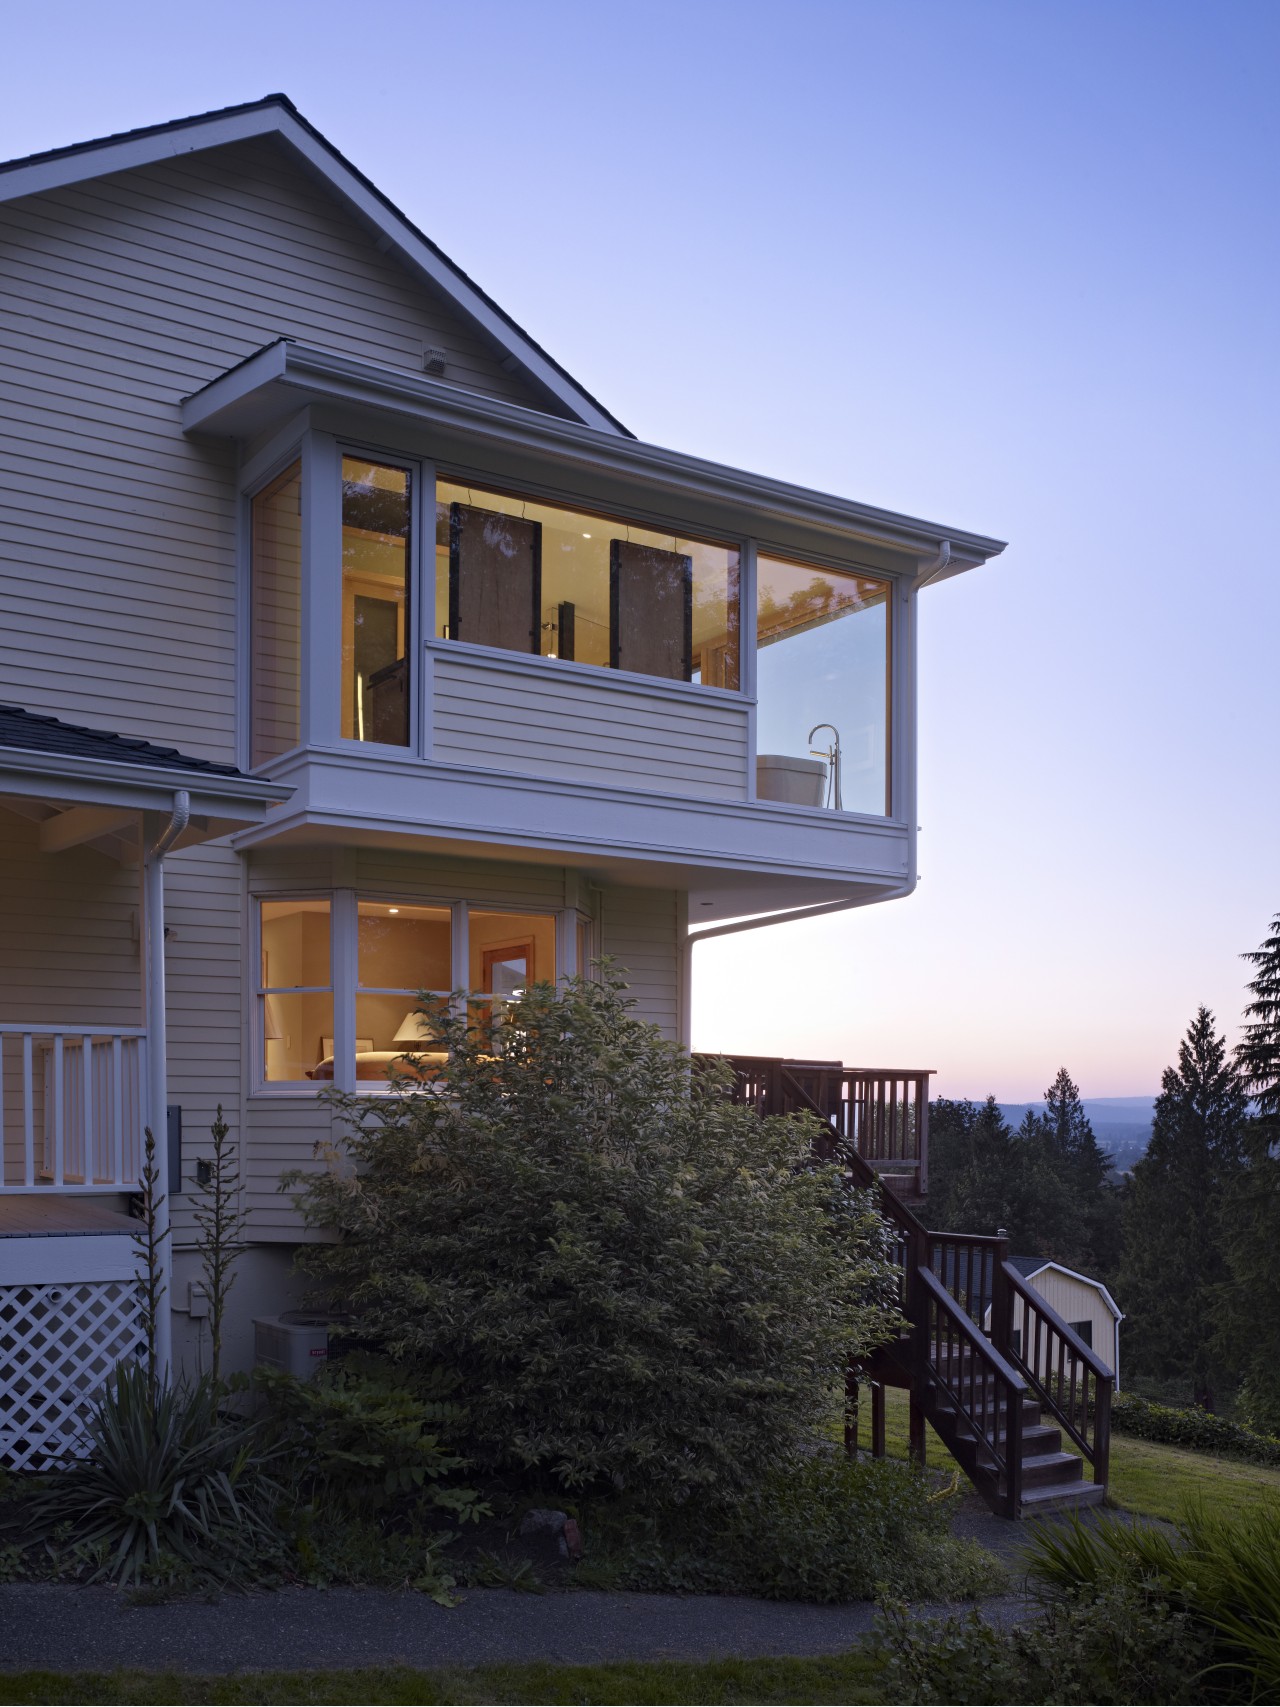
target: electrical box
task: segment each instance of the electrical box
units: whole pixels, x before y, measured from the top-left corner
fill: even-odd
[[[278,1316],[254,1319],[256,1365],[280,1369],[300,1379],[309,1379],[322,1367],[329,1354],[328,1318],[301,1311],[290,1311]]]
[[[187,1311],[188,1315],[194,1318],[207,1318],[210,1313],[210,1300],[204,1284],[198,1281],[189,1281],[188,1286],[188,1304]]]

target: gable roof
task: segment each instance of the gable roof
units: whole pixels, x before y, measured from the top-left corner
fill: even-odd
[[[1011,1256],[1009,1261],[1025,1279],[1029,1280],[1041,1273],[1052,1270],[1096,1289],[1101,1295],[1105,1304],[1118,1323],[1124,1317],[1106,1286],[1096,1278],[1085,1275],[1051,1259]]]
[[[535,390],[582,424],[626,437],[633,435],[526,332],[298,111],[285,94],[273,93],[260,100],[47,151],[0,164],[0,203],[235,142],[272,136],[287,147],[313,176],[321,180],[360,222],[378,234],[381,246],[471,324]]]

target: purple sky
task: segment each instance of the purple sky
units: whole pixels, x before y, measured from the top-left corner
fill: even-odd
[[[920,890],[911,901],[700,947],[696,962],[696,1044],[938,1069],[941,1092],[1037,1097],[1062,1062],[1092,1096],[1150,1092],[1200,1001],[1235,1034],[1250,948],[1280,904],[1279,567],[1275,519],[1280,8],[1270,0],[925,0],[637,3],[299,4],[52,4],[8,15],[2,158],[284,90],[322,130],[643,438],[1011,540],[997,564],[926,593],[923,619]]]

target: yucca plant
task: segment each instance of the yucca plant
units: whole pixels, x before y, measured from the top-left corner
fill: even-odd
[[[224,1391],[206,1377],[190,1385],[152,1390],[144,1364],[121,1365],[99,1395],[87,1432],[86,1456],[57,1473],[22,1506],[23,1530],[54,1548],[70,1544],[103,1560],[91,1579],[133,1584],[148,1578],[182,1573],[224,1581],[233,1579],[277,1544],[272,1514],[281,1492],[267,1472],[271,1453],[262,1446],[259,1424],[225,1418],[220,1412]]]

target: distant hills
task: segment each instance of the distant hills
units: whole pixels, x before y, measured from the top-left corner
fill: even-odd
[[[1103,1149],[1113,1156],[1116,1169],[1120,1172],[1127,1172],[1145,1151],[1149,1139],[1155,1098],[1146,1097],[1082,1098],[1082,1106]],[[1006,1120],[1016,1129],[1028,1112],[1044,1113],[1047,1105],[1042,1101],[1026,1103],[1000,1103],[1000,1109]]]

